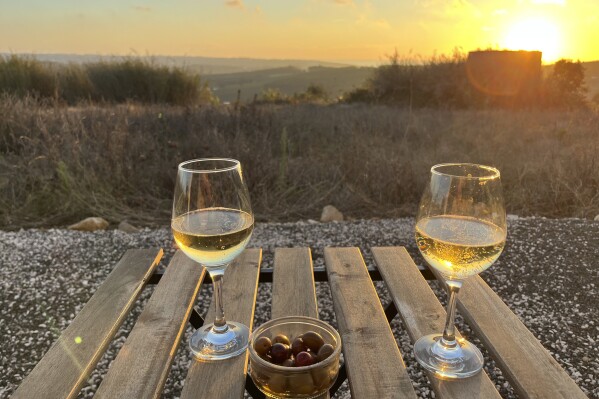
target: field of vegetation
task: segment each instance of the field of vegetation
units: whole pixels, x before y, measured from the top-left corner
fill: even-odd
[[[372,74],[375,68],[371,67],[315,67],[304,70],[294,67],[288,67],[256,71],[225,74],[215,74],[206,76],[206,80],[217,97],[222,101],[234,102],[239,96],[242,101],[252,101],[255,96],[259,96],[270,89],[276,88],[282,95],[291,96],[295,93],[300,93],[304,91],[311,85],[320,86],[330,100],[338,98],[346,92],[361,86]]]
[[[318,217],[323,205],[334,204],[349,217],[364,218],[413,215],[432,164],[443,162],[474,162],[494,165],[501,170],[509,213],[555,217],[593,217],[599,213],[599,114],[588,108],[573,110],[513,110],[415,109],[386,105],[343,104],[323,105],[292,105],[192,106],[83,103],[71,108],[58,101],[4,95],[0,100],[0,229],[40,226],[60,226],[88,216],[101,216],[115,222],[125,219],[144,225],[163,224],[169,220],[176,167],[180,161],[199,157],[222,156],[239,158],[244,166],[258,220],[289,220]]]
[[[160,66],[140,59],[127,58],[112,62],[60,65],[17,56],[0,57],[0,229],[64,225],[86,216],[100,216],[115,222],[125,218],[142,225],[163,224],[170,218],[171,199],[177,163],[188,159],[215,156],[239,158],[244,164],[256,214],[260,220],[292,220],[300,218],[318,218],[322,205],[333,204],[353,219],[413,215],[431,165],[442,162],[475,162],[498,166],[503,175],[509,213],[555,217],[593,217],[599,213],[599,113],[587,94],[583,64],[562,60],[544,74],[539,101],[518,107],[475,92],[465,73],[463,54],[438,57],[417,65],[404,62],[396,54],[384,65],[372,70],[372,75],[342,98],[331,97],[324,87],[305,80],[306,90],[289,95],[271,88],[251,100],[222,105],[200,78],[175,67]],[[331,69],[313,68],[303,74],[330,74]],[[236,84],[234,75],[221,75],[232,88]],[[340,68],[341,77],[358,71]]]

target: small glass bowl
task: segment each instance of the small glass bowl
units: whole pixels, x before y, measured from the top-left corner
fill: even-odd
[[[254,383],[268,398],[301,398],[306,399],[318,397],[327,392],[334,383],[338,375],[341,349],[341,340],[337,331],[327,323],[314,318],[298,316],[290,316],[272,320],[262,325],[252,333],[249,344],[250,362],[250,375]],[[257,339],[264,336],[272,339],[279,334],[285,334],[292,343],[294,338],[309,331],[318,332],[323,338],[325,343],[334,346],[334,351],[329,357],[322,361],[309,366],[297,367],[288,367],[274,364],[260,357],[254,348],[254,344]]]

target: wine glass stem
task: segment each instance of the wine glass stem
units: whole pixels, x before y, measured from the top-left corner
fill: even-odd
[[[223,333],[228,330],[228,326],[226,322],[224,311],[224,306],[222,298],[222,288],[224,273],[225,268],[217,270],[211,271],[209,272],[213,283],[213,294],[215,306],[215,320],[213,324],[213,331],[217,333]]]
[[[446,281],[449,298],[447,308],[447,312],[445,326],[441,342],[442,345],[447,348],[454,348],[457,344],[455,337],[455,324],[456,304],[457,296],[462,285],[462,281],[455,281],[449,280]]]

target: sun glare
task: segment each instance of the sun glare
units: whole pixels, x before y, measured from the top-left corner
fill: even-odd
[[[537,50],[543,52],[543,61],[548,62],[556,61],[560,57],[561,45],[561,33],[557,25],[550,20],[542,18],[529,18],[518,21],[509,27],[502,45],[507,48],[513,50]]]

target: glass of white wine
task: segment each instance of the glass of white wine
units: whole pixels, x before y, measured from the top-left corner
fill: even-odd
[[[186,161],[179,165],[175,189],[171,225],[175,241],[180,249],[190,258],[206,268],[211,277],[214,289],[215,321],[196,330],[190,339],[190,349],[197,358],[205,361],[227,359],[244,353],[247,348],[249,336],[249,328],[240,323],[225,320],[222,293],[223,276],[226,268],[245,248],[252,234],[254,223],[248,190],[243,178],[240,162],[233,159],[212,158]]]
[[[465,279],[480,273],[490,267],[498,258],[504,247],[507,233],[506,218],[499,171],[492,167],[474,164],[456,163],[435,165],[431,169],[431,177],[420,202],[415,229],[416,242],[422,255],[427,262],[444,280],[447,286],[449,296],[445,326],[443,334],[432,334],[420,338],[414,345],[415,358],[423,367],[438,377],[444,379],[454,379],[465,378],[475,375],[483,368],[483,357],[479,350],[471,343],[463,339],[456,339],[454,321],[456,309],[456,297]]]

